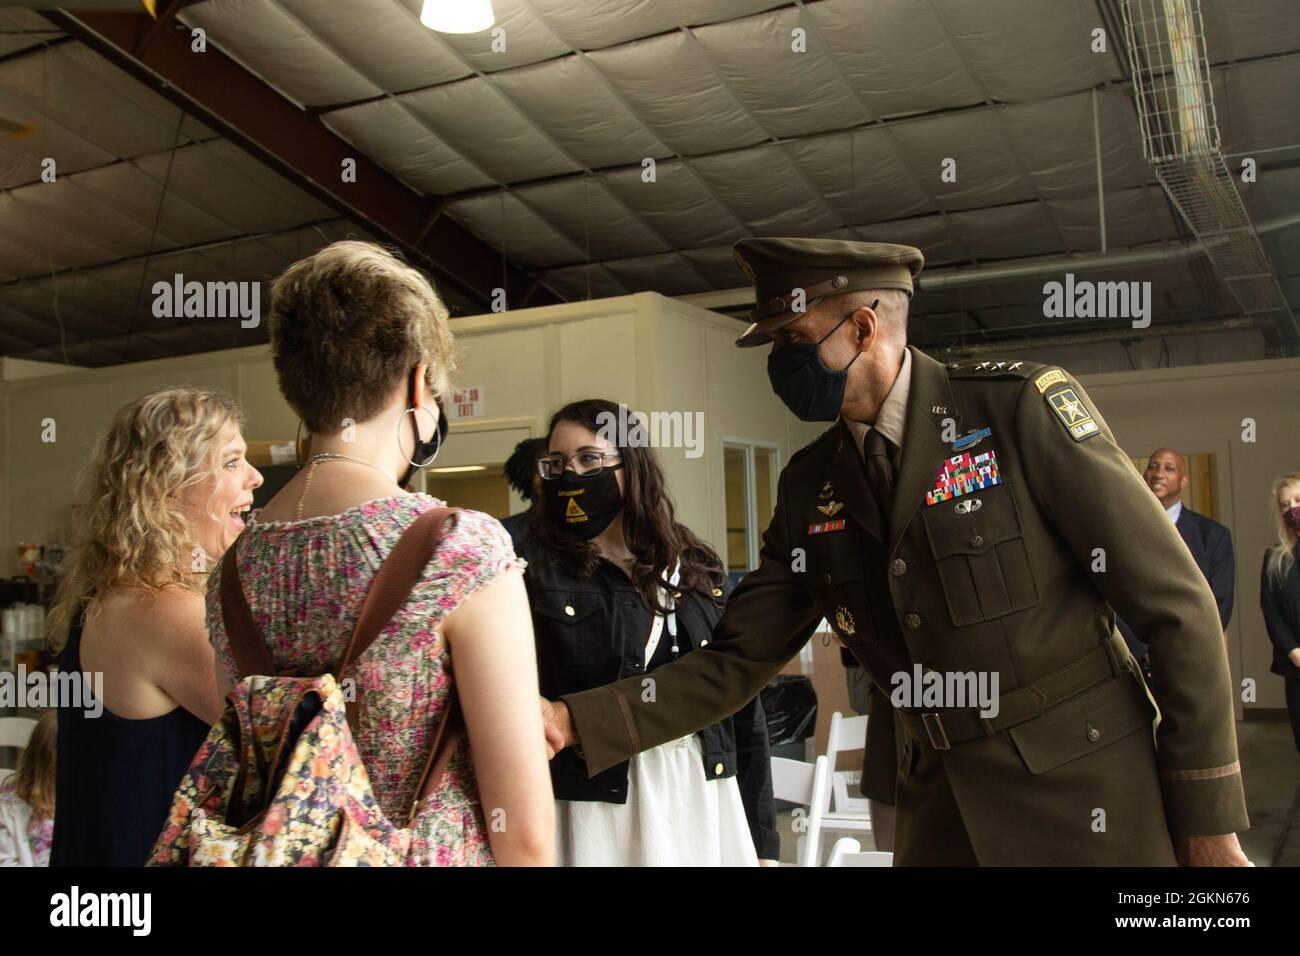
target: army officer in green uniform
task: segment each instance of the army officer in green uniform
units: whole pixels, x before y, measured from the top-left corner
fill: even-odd
[[[896,722],[897,863],[901,865],[1248,865],[1234,834],[1248,827],[1235,734],[1228,663],[1213,595],[1171,525],[1079,383],[1063,369],[1014,360],[942,365],[906,344],[907,307],[923,255],[912,247],[832,240],[745,239],[734,253],[757,288],[754,321],[737,345],[772,344],[767,368],[774,391],[799,418],[836,423],[791,459],[780,477],[775,514],[764,535],[760,566],[737,587],[708,647],[654,673],[653,693],[638,676],[544,704],[551,746],[577,745],[590,775],[720,719],[750,700],[795,656],[823,616],[891,704]],[[1114,625],[1117,612],[1151,643],[1161,662],[1153,699]],[[996,679],[996,706],[978,706],[960,690]],[[878,718],[867,747],[884,753],[893,736]],[[948,689],[942,698],[911,696],[924,684]]]

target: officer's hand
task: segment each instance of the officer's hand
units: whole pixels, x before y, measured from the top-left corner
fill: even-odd
[[[548,759],[553,759],[558,752],[577,740],[572,735],[572,725],[567,705],[559,701],[553,702],[541,696],[540,700],[548,755]]]
[[[1289,654],[1289,659],[1295,666],[1300,667],[1300,647],[1291,650]]]
[[[1242,852],[1236,833],[1215,836],[1176,838],[1174,843],[1177,860],[1181,866],[1204,867],[1244,867],[1255,866]]]

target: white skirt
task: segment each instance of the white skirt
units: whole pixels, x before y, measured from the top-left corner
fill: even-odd
[[[564,866],[638,867],[643,866],[757,866],[757,859],[736,777],[708,780],[704,774],[702,744],[693,734],[636,755],[630,761],[626,804],[615,804],[597,801],[556,800],[557,864]]]

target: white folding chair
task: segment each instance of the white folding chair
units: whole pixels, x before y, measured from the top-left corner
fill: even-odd
[[[806,811],[801,815],[796,811],[794,831],[799,834],[796,866],[805,867],[819,866],[820,861],[820,840],[821,820],[829,798],[829,775],[825,756],[819,756],[814,764],[780,757],[770,757],[773,795],[775,799],[796,804]]]
[[[833,832],[867,833],[872,831],[868,801],[864,798],[850,798],[848,792],[848,779],[845,773],[834,770],[840,752],[865,749],[867,716],[844,717],[839,711],[832,714],[828,740],[827,758],[830,782],[827,804],[822,808],[821,829]]]
[[[0,719],[0,748],[9,747],[23,749],[27,747],[37,722],[30,718],[7,717]],[[0,783],[15,771],[9,769],[0,769]]]
[[[893,867],[893,853],[875,851],[862,851],[860,843],[852,838],[845,837],[838,839],[832,850],[830,859],[827,864],[828,867]]]

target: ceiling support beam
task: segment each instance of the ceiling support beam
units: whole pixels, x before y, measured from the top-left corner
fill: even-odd
[[[534,284],[532,275],[502,262],[502,256],[450,217],[438,214],[445,206],[443,199],[418,194],[210,43],[204,53],[191,52],[191,33],[171,25],[155,32],[153,19],[142,13],[49,10],[41,12],[48,20],[261,161],[300,188],[382,240],[398,246],[413,263],[428,268],[439,282],[452,286],[487,309],[495,289],[505,284],[508,301]],[[543,285],[533,292],[534,304],[541,305],[562,301]],[[355,182],[343,182],[343,163],[348,159],[355,161]]]

